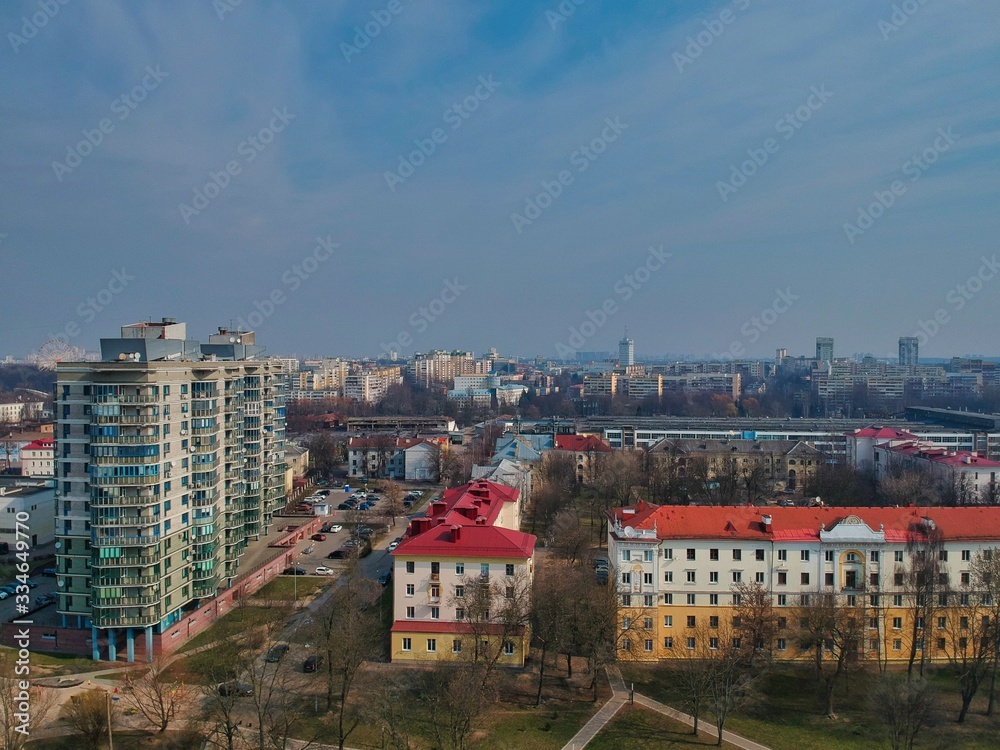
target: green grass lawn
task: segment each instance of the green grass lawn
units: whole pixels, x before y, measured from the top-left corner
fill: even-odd
[[[112,667],[114,662],[96,662],[78,655],[38,652],[32,651],[30,658],[34,676],[39,677],[67,675],[95,671]],[[16,659],[17,650],[12,648],[0,647],[0,652],[4,652]],[[39,669],[36,674],[34,669]]]
[[[331,577],[319,576],[280,576],[268,583],[255,594],[253,598],[264,600],[292,602],[297,599],[301,601],[315,594],[326,585],[330,584],[335,579]]]
[[[236,606],[207,629],[189,640],[180,648],[179,653],[185,653],[219,640],[223,640],[242,631],[246,622],[253,613],[249,607]]]
[[[852,673],[838,685],[834,703],[836,718],[828,719],[815,672],[807,667],[782,666],[764,677],[758,703],[733,715],[726,728],[777,750],[854,750],[860,747],[885,747],[874,710],[868,699],[869,691],[878,675],[868,673]],[[947,744],[948,750],[972,750],[997,747],[1000,730],[1000,716],[985,717],[986,689],[982,688],[963,726],[955,723],[960,705],[956,680],[940,668],[930,673],[929,680],[938,691],[940,713],[935,726],[927,728],[918,738],[918,745],[932,747]],[[670,679],[670,668],[623,665],[622,670],[626,683],[634,680],[636,691],[683,711],[681,692],[676,682]]]
[[[689,727],[654,711],[637,706],[625,705],[609,724],[587,746],[589,750],[665,750],[673,748],[697,748],[716,747],[715,740],[704,734],[694,737]],[[722,747],[730,749],[736,747],[725,742]]]

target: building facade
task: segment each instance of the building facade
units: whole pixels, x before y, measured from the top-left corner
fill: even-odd
[[[518,490],[481,479],[450,490],[429,506],[426,518],[414,518],[398,547],[393,552],[394,608],[390,657],[392,661],[491,660],[509,666],[523,666],[530,644],[529,616],[535,537],[520,531],[521,504]]]
[[[53,457],[54,453],[54,438],[43,438],[31,442],[21,448],[21,472],[23,476],[32,477],[53,477],[54,467]]]
[[[771,605],[774,627],[773,657],[780,659],[813,659],[816,655],[798,647],[810,606],[829,596],[861,618],[856,646],[859,660],[906,661],[913,650],[925,650],[929,660],[941,660],[962,635],[961,626],[979,599],[971,586],[971,568],[976,557],[1000,554],[1000,508],[783,508],[664,506],[641,503],[610,512],[608,551],[621,603],[618,645],[631,658],[650,661],[682,658],[707,645],[701,641],[738,630],[742,586],[760,586]],[[932,578],[925,580],[915,573],[926,570]]]
[[[919,339],[916,337],[900,337],[898,344],[898,364],[904,366],[910,366],[915,367],[919,365]]]
[[[185,326],[166,318],[162,324],[144,323],[123,327],[121,339],[102,339],[102,361],[59,364],[57,371],[57,415],[55,464],[58,609],[64,627],[91,628],[95,659],[100,658],[97,643],[107,640],[111,660],[123,642],[131,662],[136,637],[145,637],[146,653],[152,653],[152,639],[233,581],[249,542],[271,533],[274,512],[284,505],[285,377],[280,363],[258,359],[264,347],[255,346],[253,333],[221,330],[204,344],[186,338]]]

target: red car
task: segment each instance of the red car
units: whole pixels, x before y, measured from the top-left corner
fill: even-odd
[[[316,533],[311,536],[311,539],[315,541],[325,541],[327,538],[326,534],[320,533]]]

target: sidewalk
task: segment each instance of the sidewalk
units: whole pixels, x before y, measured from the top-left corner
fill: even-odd
[[[630,695],[617,666],[609,666],[606,671],[613,696],[584,726],[563,748],[563,750],[582,750],[611,720],[629,699]],[[633,698],[635,703],[693,728],[695,722],[692,717],[638,693],[634,693]],[[723,731],[723,740],[743,750],[771,750],[767,746],[756,743],[732,732]],[[718,733],[713,723],[699,720],[699,729],[713,740],[718,740]]]

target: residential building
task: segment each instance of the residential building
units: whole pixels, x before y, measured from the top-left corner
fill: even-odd
[[[373,369],[354,369],[345,377],[343,394],[345,398],[365,403],[377,403],[383,399],[391,386],[402,384],[401,367],[383,367]]]
[[[826,337],[817,337],[816,342],[816,359],[818,363],[832,363],[834,360],[834,339]]]
[[[516,489],[480,479],[447,491],[429,506],[426,517],[412,519],[403,539],[392,553],[394,589],[390,657],[392,661],[455,661],[496,657],[499,664],[521,668],[530,647],[529,614],[535,537],[520,531],[521,503]]]
[[[351,433],[372,432],[402,432],[425,433],[447,433],[456,431],[456,423],[453,418],[444,416],[371,416],[369,417],[349,417],[347,421],[347,431]]]
[[[55,514],[56,504],[54,487],[51,481],[25,479],[16,477],[0,477],[0,544],[6,543],[11,553],[17,552],[17,540],[29,543],[32,550],[44,545],[52,544],[55,539]]]
[[[439,474],[440,460],[440,446],[421,438],[399,438],[388,435],[378,435],[373,437],[354,437],[349,440],[348,449],[348,472],[350,477],[384,478],[410,481],[423,480],[436,480]]]
[[[619,382],[619,374],[615,372],[605,372],[603,373],[589,374],[584,376],[584,391],[583,395],[587,397],[602,396],[609,396],[613,397],[618,394]]]
[[[953,451],[926,441],[914,440],[902,441],[894,440],[878,442],[874,447],[874,472],[877,480],[890,476],[898,469],[910,469],[922,471],[942,488],[956,492],[955,500],[961,504],[987,503],[993,505],[1000,501],[1000,488],[997,483],[1000,472],[1000,462],[990,460],[973,451]]]
[[[634,340],[628,338],[627,334],[619,341],[619,365],[622,367],[627,367],[635,364]]]
[[[27,477],[52,477],[54,473],[54,439],[50,437],[32,441],[21,448],[21,475]]]
[[[746,507],[659,506],[643,502],[609,512],[608,553],[621,602],[618,644],[633,659],[653,661],[685,657],[703,647],[712,648],[713,633],[739,634],[740,585],[760,586],[771,602],[776,628],[771,654],[778,659],[814,660],[815,652],[800,646],[811,605],[830,595],[838,606],[851,608],[867,627],[857,646],[860,661],[901,663],[922,650],[931,661],[943,661],[961,636],[960,621],[979,594],[970,586],[972,562],[982,555],[1000,554],[1000,508]],[[922,621],[920,571],[933,569],[933,622]]]
[[[598,437],[591,435],[554,435],[554,450],[563,451],[573,455],[576,469],[576,479],[578,483],[591,482],[595,479],[598,469],[598,464],[601,457],[612,452],[611,448]]]
[[[417,353],[409,364],[407,372],[409,379],[418,385],[424,387],[435,385],[452,386],[455,377],[465,375],[486,375],[493,371],[493,361],[488,358],[476,359],[474,353],[463,351],[445,351],[435,350],[425,354]]]
[[[531,502],[532,476],[531,467],[508,459],[501,459],[496,463],[483,466],[479,465],[473,465],[471,475],[471,480],[482,479],[516,489],[519,493],[519,500],[522,510]]]
[[[116,658],[118,645],[124,642],[129,662],[134,660],[135,638],[145,636],[145,654],[152,655],[153,639],[237,579],[242,555],[251,541],[271,534],[274,512],[284,505],[285,380],[281,364],[263,359],[253,333],[222,328],[204,344],[187,338],[185,325],[166,318],[162,323],[143,323],[122,327],[120,338],[102,339],[100,362],[61,362],[57,368],[55,459],[58,608],[64,628],[90,629],[94,658]]]
[[[910,366],[915,367],[919,365],[919,339],[916,337],[900,337],[898,344],[899,349],[898,354],[898,364],[902,366]]]

